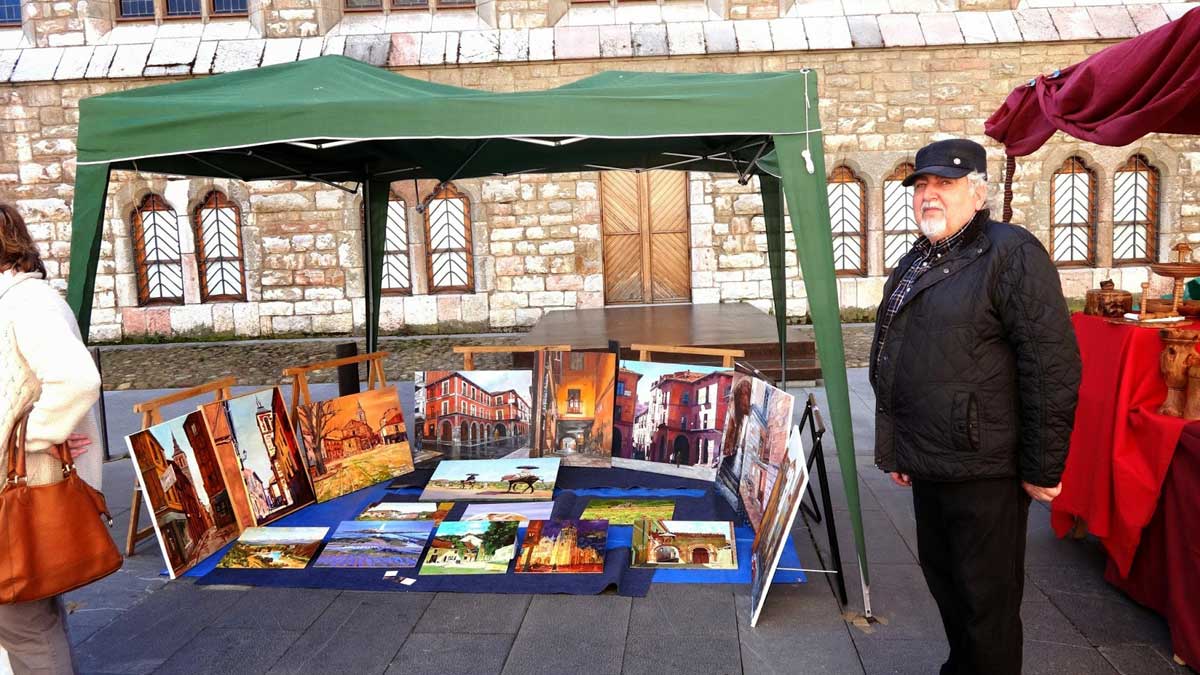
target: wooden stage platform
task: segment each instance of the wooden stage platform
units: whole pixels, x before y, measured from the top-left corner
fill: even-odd
[[[768,377],[778,379],[780,372],[779,348],[774,317],[748,304],[742,303],[719,304],[693,304],[647,305],[547,312],[519,342],[528,345],[569,345],[575,349],[604,349],[612,339],[620,343],[623,358],[637,358],[636,354],[627,349],[631,343],[742,349],[747,356],[740,360],[760,370]],[[789,327],[787,350],[788,381],[813,381],[821,378],[813,341],[804,337],[796,327]],[[654,357],[661,361],[719,365],[719,360],[693,356],[662,354]]]

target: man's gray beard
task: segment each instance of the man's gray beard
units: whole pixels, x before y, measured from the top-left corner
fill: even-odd
[[[927,238],[932,240],[945,232],[947,225],[945,217],[939,218],[923,218],[918,220],[918,226],[923,235]]]

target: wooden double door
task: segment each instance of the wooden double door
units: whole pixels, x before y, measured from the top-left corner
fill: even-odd
[[[690,227],[687,173],[676,171],[652,171],[637,173],[622,171],[608,171],[601,174],[602,229],[606,304],[678,303],[691,301]]]

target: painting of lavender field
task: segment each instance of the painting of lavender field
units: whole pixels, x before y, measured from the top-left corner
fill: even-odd
[[[356,568],[392,568],[415,567],[435,524],[431,521],[342,521],[314,565],[316,567]]]

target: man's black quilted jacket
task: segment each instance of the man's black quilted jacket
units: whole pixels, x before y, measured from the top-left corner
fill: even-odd
[[[920,277],[890,325],[881,351],[878,342],[878,321],[869,377],[876,393],[876,465],[884,471],[898,471],[919,479],[948,481],[1014,476],[1039,486],[1056,486],[1064,469],[1074,417],[1081,367],[1078,349],[1057,272],[1041,242],[1024,229],[990,220],[982,210],[968,226],[967,239]],[[882,308],[903,273],[919,256],[914,250],[899,262],[884,288]]]

